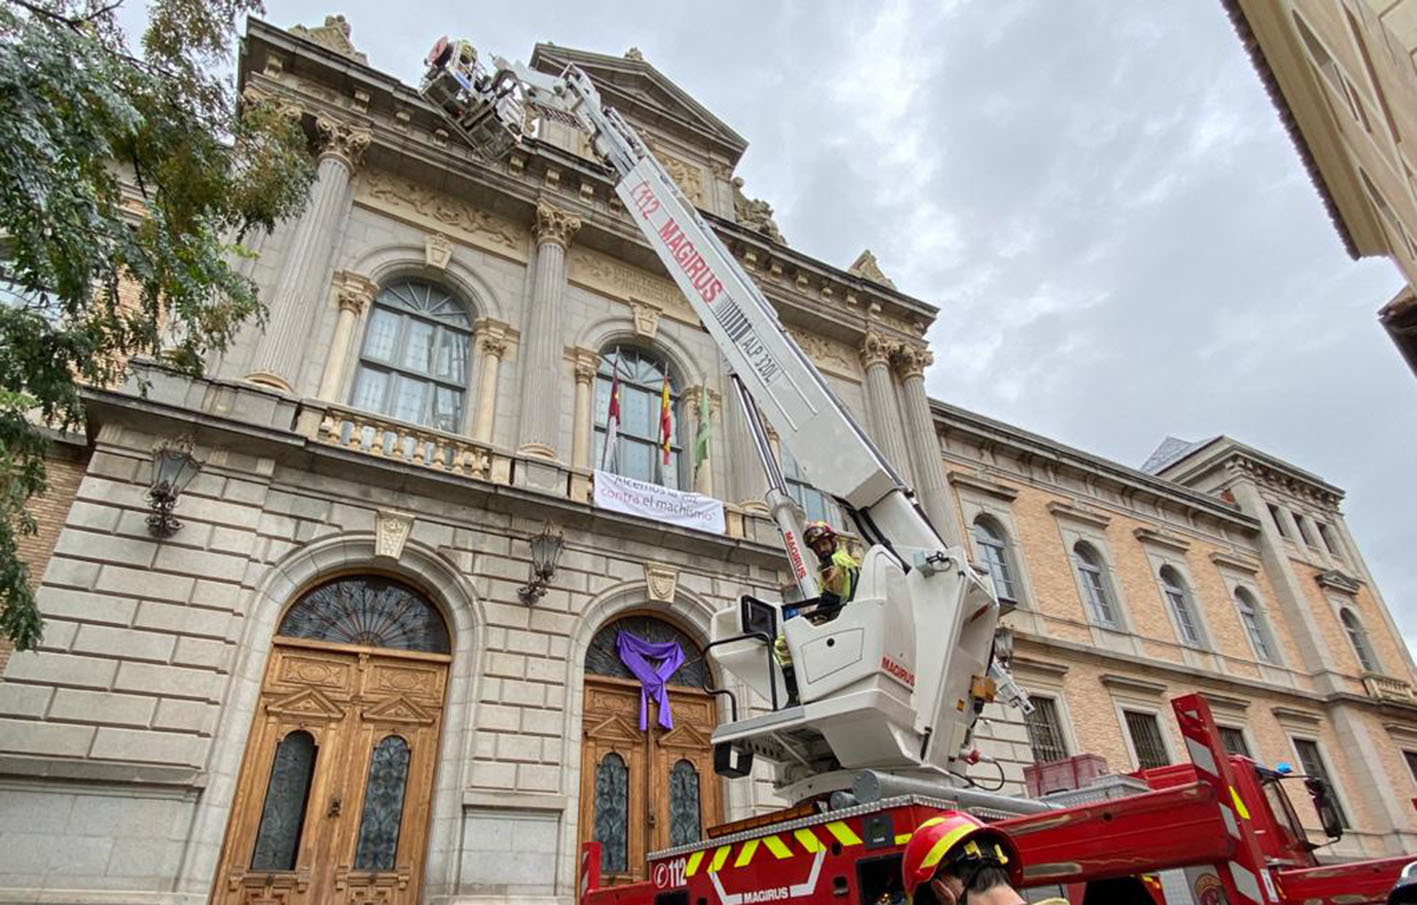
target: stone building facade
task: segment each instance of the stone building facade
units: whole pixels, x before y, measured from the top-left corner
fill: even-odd
[[[337,20],[288,32],[251,20],[239,64],[243,97],[273,97],[302,118],[320,162],[308,210],[261,239],[247,267],[271,310],[197,381],[138,364],[144,382],[89,392],[88,444],[73,454],[71,489],[56,486],[50,530],[33,554],[47,629],[41,651],[11,656],[0,682],[0,901],[253,903],[573,900],[578,843],[602,837],[609,877],[635,879],[645,852],[699,835],[705,826],[778,806],[764,778],[726,782],[713,775],[707,739],[725,706],[700,690],[706,679],[748,696],[699,657],[711,615],[746,594],[775,597],[788,580],[741,411],[731,403],[721,356],[647,249],[578,135],[548,122],[530,144],[493,166],[474,159],[408,87],[366,65]],[[1095,750],[1121,772],[1182,751],[1165,699],[1200,687],[1251,752],[1266,760],[1314,758],[1333,777],[1353,829],[1334,856],[1409,850],[1417,729],[1412,663],[1342,521],[1336,487],[1229,439],[1170,446],[1149,470],[1136,471],[927,398],[923,380],[934,308],[895,289],[868,252],[844,270],[795,252],[732,172],[747,143],[633,51],[619,58],[539,44],[531,63],[551,73],[576,61],[635,125],[776,307],[783,323],[913,486],[941,533],[967,544],[1012,604],[1019,677],[1047,706],[1028,726],[991,706],[980,732],[979,778],[1019,792],[1024,763]],[[594,507],[612,367],[623,368],[619,473],[722,499],[727,529],[719,536]],[[146,528],[154,444],[190,436],[202,467],[179,501],[180,530],[160,540]],[[686,652],[663,701],[646,703],[615,647],[621,630]],[[565,543],[543,595],[529,595],[533,542],[551,524]],[[779,449],[785,473],[804,510],[841,524],[841,514]],[[674,412],[670,464],[654,466],[658,397],[668,385]],[[692,442],[702,411],[710,424],[707,458],[696,463]]]
[[[1417,372],[1417,192],[1417,154],[1406,140],[1417,126],[1417,2],[1403,0],[1222,0],[1303,160],[1350,257],[1386,256],[1401,270],[1409,284],[1380,311],[1378,317],[1412,369]]]

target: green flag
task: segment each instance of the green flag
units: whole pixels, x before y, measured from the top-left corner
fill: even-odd
[[[699,410],[693,457],[693,466],[695,473],[707,461],[709,453],[710,419],[708,392],[707,387],[702,387],[699,394]]]

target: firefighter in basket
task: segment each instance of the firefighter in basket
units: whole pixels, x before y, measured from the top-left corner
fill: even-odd
[[[829,621],[854,594],[859,577],[859,563],[843,548],[835,531],[825,521],[815,521],[808,524],[803,533],[803,540],[818,558],[818,578],[820,595],[814,608],[803,612],[805,617],[814,624]],[[774,643],[774,653],[782,669],[789,696],[789,705],[796,705],[798,696],[793,661],[784,635],[779,634]],[[795,609],[785,611],[785,618],[793,618],[797,613]]]
[[[946,811],[923,822],[911,836],[902,857],[902,879],[908,905],[1027,905],[1017,889],[1022,880],[1022,864],[1016,847],[1005,833],[964,812]]]

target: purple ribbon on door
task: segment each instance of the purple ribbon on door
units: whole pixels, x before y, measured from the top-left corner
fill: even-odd
[[[617,651],[622,662],[642,684],[639,729],[644,732],[648,728],[647,705],[649,695],[654,695],[659,710],[658,723],[662,728],[673,729],[673,723],[666,686],[668,680],[682,664],[685,657],[682,647],[676,641],[649,642],[629,632],[621,630],[616,634]],[[651,664],[650,659],[661,661],[657,665]]]

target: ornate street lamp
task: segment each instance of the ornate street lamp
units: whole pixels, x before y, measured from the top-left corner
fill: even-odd
[[[183,525],[171,514],[180,495],[201,468],[200,463],[192,456],[193,442],[188,436],[173,440],[164,440],[153,449],[153,480],[147,495],[152,512],[147,521],[149,532],[158,539],[172,536]]]
[[[530,539],[533,577],[527,585],[519,589],[518,593],[523,603],[530,605],[538,600],[545,594],[548,585],[555,572],[564,542],[562,534],[548,519],[541,532]]]

